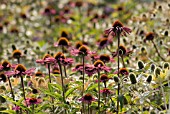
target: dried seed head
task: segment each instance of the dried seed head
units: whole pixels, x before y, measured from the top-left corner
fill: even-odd
[[[151,63],[150,68],[152,72],[155,70],[156,66],[153,64],[152,65]]]
[[[152,75],[149,75],[146,80],[149,84],[152,80]]]
[[[157,78],[159,74],[160,76],[161,68],[160,67],[156,67],[154,71],[154,73],[156,76]]]
[[[138,61],[138,67],[139,69],[143,69],[144,68],[144,64],[143,61]]]
[[[134,73],[131,73],[129,76],[131,83],[132,84],[136,84],[137,83],[136,76]]]

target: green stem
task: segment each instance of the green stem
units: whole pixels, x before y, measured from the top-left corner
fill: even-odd
[[[48,74],[49,74],[49,81],[50,81],[50,85],[52,81],[51,81],[51,74],[50,74],[50,64],[48,64]],[[52,110],[54,114],[55,107],[54,107],[54,98],[53,97],[51,97],[52,103],[53,105],[52,105]],[[50,92],[52,92],[50,91]],[[50,89],[49,89],[50,90]]]
[[[25,94],[24,83],[23,78],[20,74],[21,82],[21,86],[23,91],[23,95],[27,108],[28,106],[26,100]],[[28,114],[28,111],[26,109],[26,113]],[[21,110],[22,112],[22,109]]]
[[[15,101],[15,97],[13,92],[12,85],[10,79],[10,77],[8,77],[9,84],[10,86],[11,92],[13,99],[13,101]]]
[[[83,73],[82,71],[83,77],[83,81],[82,94],[82,99],[84,94],[84,90],[85,78],[85,65],[84,56],[82,56],[83,68]],[[84,114],[84,102],[82,102],[82,111]]]
[[[164,61],[166,61],[161,55],[159,52],[157,47],[154,41],[152,40],[151,40],[157,53],[160,58]]]
[[[97,114],[100,114],[100,71],[98,71],[98,107],[99,113]]]
[[[64,69],[65,77],[67,77],[66,66],[64,66]],[[64,46],[62,46],[62,51],[64,54]]]
[[[90,104],[88,102],[88,114],[90,114],[90,107],[89,106]]]
[[[126,69],[126,67],[123,56],[121,56],[122,61],[124,69],[125,67]]]
[[[164,99],[164,103],[166,111],[168,110],[166,103],[166,98],[164,90],[162,85],[160,81],[160,85],[163,96]]]
[[[32,114],[34,114],[34,104],[32,104]]]
[[[120,69],[119,62],[119,52],[120,38],[120,34],[119,33],[117,34],[118,42],[117,48],[118,47],[117,53],[117,57],[118,61],[117,60],[118,64],[118,78],[119,76],[119,67]],[[118,81],[118,87],[117,91],[118,95],[117,100],[117,114],[119,113],[119,101],[118,97],[119,97],[120,83]]]
[[[65,90],[63,77],[62,68],[60,62],[58,62],[59,67],[60,71],[61,78],[62,86],[62,90],[63,102],[66,103],[65,98]],[[66,114],[66,110],[65,111],[64,109],[65,113]]]

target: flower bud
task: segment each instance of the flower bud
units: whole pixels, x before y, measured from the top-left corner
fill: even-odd
[[[138,65],[139,69],[143,69],[144,67],[144,63],[142,61],[138,61]]]
[[[136,84],[137,82],[136,77],[134,73],[131,73],[129,76],[131,83],[132,84]]]
[[[152,80],[152,75],[149,75],[146,80],[149,84]]]

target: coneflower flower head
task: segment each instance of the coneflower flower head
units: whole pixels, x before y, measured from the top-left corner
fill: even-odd
[[[85,95],[80,99],[79,100],[86,103],[91,104],[92,101],[96,101],[95,100],[91,94],[87,94]]]
[[[12,54],[12,57],[17,59],[21,58],[22,54],[23,53],[19,50],[14,50]]]
[[[66,37],[63,37],[59,38],[59,39],[57,43],[53,43],[55,44],[53,45],[57,47],[58,46],[69,46],[69,42],[67,38]]]
[[[5,59],[2,63],[1,65],[0,63],[0,71],[3,70],[5,71],[10,70],[11,66],[12,67],[10,63],[6,60]]]
[[[36,104],[40,104],[42,101],[42,99],[38,98],[26,98],[26,103],[28,106]]]
[[[105,34],[109,34],[107,35],[112,34],[110,35],[115,36],[119,34],[120,34],[124,36],[128,36],[125,34],[127,34],[131,33],[131,29],[127,27],[126,26],[125,28],[121,22],[117,20],[117,21],[114,22],[111,28],[110,28],[106,30],[105,29]]]

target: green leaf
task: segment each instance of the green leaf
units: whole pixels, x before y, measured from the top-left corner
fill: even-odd
[[[55,93],[52,91],[51,92],[48,90],[41,89],[41,91],[45,94],[46,94],[55,98],[58,98],[60,101],[62,98],[61,94]]]
[[[75,91],[79,86],[72,88],[66,91],[65,95],[66,99],[71,93],[72,95],[73,91]]]
[[[11,114],[16,114],[16,111],[12,110],[2,110],[4,111],[0,111],[1,113],[0,114],[4,114],[2,113],[6,114],[4,113]]]
[[[48,88],[50,92],[53,91],[53,88],[51,84],[49,82],[48,84]]]
[[[121,112],[124,104],[124,96],[123,95],[119,95],[118,97],[119,103],[120,101],[120,106],[121,110]]]
[[[86,91],[90,91],[97,87],[99,85],[97,83],[89,86],[88,87]]]
[[[58,91],[62,91],[62,86],[56,83],[57,84],[49,84],[56,88],[60,90]]]

